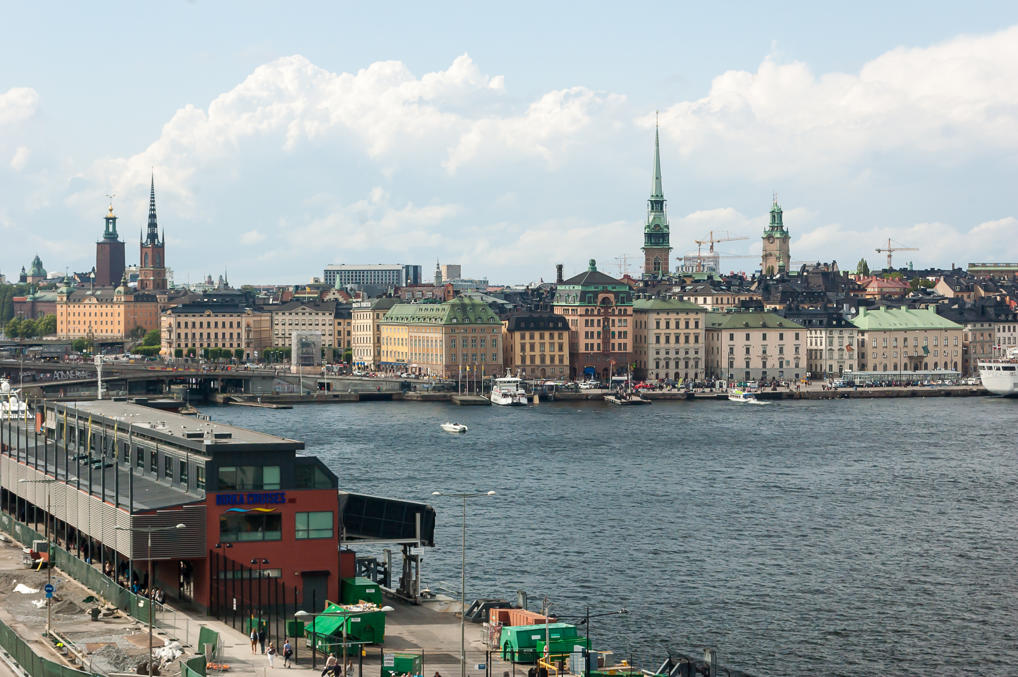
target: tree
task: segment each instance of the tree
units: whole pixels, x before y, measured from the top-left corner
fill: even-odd
[[[57,330],[57,321],[56,316],[52,314],[48,314],[36,321],[36,334],[40,336],[47,336],[55,334]]]
[[[351,364],[353,360],[352,352],[352,348],[348,347],[344,349],[342,361],[347,364]]]
[[[146,330],[140,326],[136,326],[128,332],[127,337],[133,339],[139,339],[146,334]]]
[[[236,348],[234,351],[234,356],[238,361],[243,360],[244,356],[244,349],[242,348]]]
[[[174,356],[177,358],[182,358],[184,354],[184,352],[182,348],[176,348],[174,351]]]
[[[5,326],[4,334],[9,338],[17,338],[22,337],[22,321],[18,318],[15,317],[10,319]]]
[[[76,352],[86,352],[89,348],[89,341],[85,338],[77,338],[71,343],[72,349]]]
[[[858,262],[856,271],[858,275],[867,276],[871,273],[867,262],[865,258],[863,258]]]
[[[143,346],[159,346],[161,342],[161,337],[160,330],[156,329],[147,332],[144,336],[141,342]]]

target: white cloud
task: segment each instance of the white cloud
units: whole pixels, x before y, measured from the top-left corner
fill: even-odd
[[[21,171],[26,165],[31,154],[30,149],[26,146],[21,145],[16,149],[10,161],[10,167],[16,171]]]
[[[257,230],[251,230],[242,234],[240,238],[241,243],[245,245],[254,245],[266,240],[266,235]]]
[[[959,37],[926,48],[896,48],[865,64],[858,73],[830,73],[816,76],[804,62],[778,63],[768,57],[755,72],[727,71],[714,79],[709,93],[699,100],[678,102],[661,113],[661,128],[686,156],[694,153],[718,170],[763,177],[781,176],[842,168],[845,163],[856,163],[872,153],[913,153],[935,155],[948,164],[973,154],[1018,150],[1018,33],[1018,26],[993,34]],[[652,116],[641,118],[643,126],[652,126]]]
[[[26,120],[34,115],[38,108],[39,96],[35,89],[25,87],[14,87],[0,94],[0,125],[14,124]]]

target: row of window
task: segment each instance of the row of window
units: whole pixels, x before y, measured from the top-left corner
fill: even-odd
[[[220,542],[282,541],[282,515],[269,513],[247,513],[227,512],[220,515]],[[333,520],[333,511],[321,511],[319,512],[299,512],[295,514],[294,531],[294,539],[301,540],[324,538],[332,538],[334,533]]]

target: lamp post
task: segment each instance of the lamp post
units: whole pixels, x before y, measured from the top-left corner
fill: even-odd
[[[265,565],[269,564],[269,560],[262,558],[255,558],[250,560],[250,565],[257,567],[258,575],[257,613],[258,612],[256,632],[260,632],[262,624],[262,593],[264,564]]]
[[[51,585],[52,578],[53,554],[53,549],[52,540],[50,536],[50,523],[51,519],[50,498],[50,491],[47,485],[46,494],[46,519],[45,532],[47,543],[47,586]],[[51,636],[51,619],[52,597],[46,597],[47,611],[46,636]],[[48,485],[56,482],[59,480],[52,478],[33,480],[25,479],[19,479],[18,482],[28,484],[44,484]]]
[[[342,642],[343,646],[342,655],[342,668],[344,677],[350,677],[346,673],[347,622],[349,618],[379,611],[385,613],[391,612],[395,609],[391,606],[387,605],[375,610],[328,612],[314,613],[310,613],[303,610],[296,611],[294,615],[295,619],[305,622],[307,618],[312,618],[312,669],[315,670],[315,657],[317,648],[315,639],[316,633],[316,626],[315,619],[322,617],[338,617],[342,618]]]
[[[132,532],[138,532],[147,534],[148,581],[148,588],[150,597],[148,601],[149,610],[148,617],[148,676],[153,677],[153,607],[154,595],[152,586],[154,582],[151,550],[152,552],[152,533],[167,531],[187,528],[183,522],[172,526],[150,527],[126,527],[116,526],[114,530]]]
[[[462,499],[462,529],[461,552],[461,621],[460,625],[461,633],[461,649],[460,662],[461,666],[460,677],[466,677],[465,636],[465,573],[466,559],[465,555],[466,549],[466,509],[467,499],[476,497],[491,496],[497,494],[493,490],[486,492],[446,493],[439,491],[432,492],[432,496],[446,496]]]
[[[590,677],[590,653],[591,649],[590,640],[590,619],[594,618],[618,615],[626,615],[630,613],[624,606],[617,611],[594,614],[590,614],[590,609],[588,605],[585,609],[585,614],[584,619],[580,622],[585,625],[585,635],[587,647],[587,657],[584,672],[585,677]]]

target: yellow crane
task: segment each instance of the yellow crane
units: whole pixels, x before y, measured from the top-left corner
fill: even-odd
[[[892,263],[892,256],[893,252],[902,251],[918,251],[918,248],[900,246],[894,247],[892,245],[892,241],[889,237],[887,243],[887,248],[878,248],[874,251],[878,253],[886,253],[887,257],[887,263],[886,270],[893,270]]]
[[[703,263],[704,257],[702,253],[702,245],[709,245],[708,256],[713,257],[715,253],[714,248],[715,243],[745,240],[750,238],[743,236],[732,236],[726,232],[719,232],[717,238],[713,230],[703,239],[693,240],[697,245],[697,252],[696,256],[697,260],[696,268],[696,272],[703,272]]]

